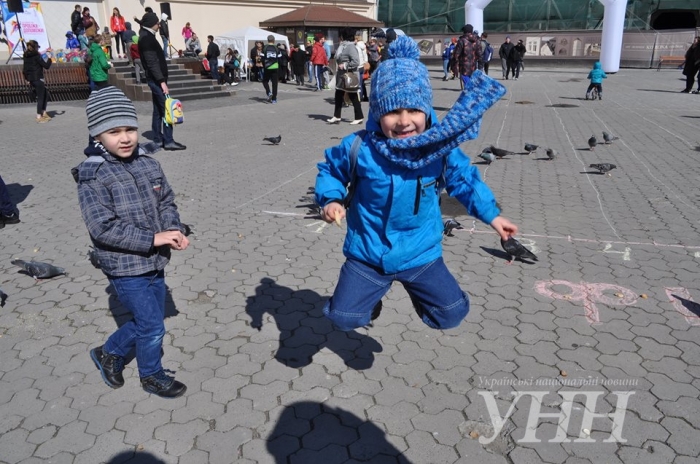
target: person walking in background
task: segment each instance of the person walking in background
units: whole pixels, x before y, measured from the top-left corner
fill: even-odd
[[[46,111],[48,100],[48,94],[44,80],[44,69],[49,69],[52,63],[51,61],[44,61],[40,53],[40,48],[38,43],[34,40],[30,40],[26,42],[26,50],[23,56],[23,73],[24,77],[30,84],[33,91],[36,95],[37,102],[36,123],[45,123],[52,119]]]
[[[327,90],[331,88],[329,86],[330,80],[330,70],[327,63],[323,70],[323,89]],[[325,37],[321,37],[320,41],[324,49],[327,59],[328,64],[332,56],[332,52],[330,44],[327,41]]]
[[[275,39],[273,35],[268,35],[267,40],[268,41],[263,50],[263,55],[264,73],[262,82],[267,96],[267,102],[274,104],[277,104],[277,93],[278,87],[280,50],[275,45]],[[269,82],[272,81],[272,88],[270,88]]]
[[[255,41],[255,47],[251,49],[250,54],[250,59],[253,66],[253,70],[252,77],[259,82],[263,82],[264,68],[263,60],[264,56],[263,51],[264,43],[261,41]]]
[[[81,34],[83,30],[82,25],[82,20],[81,7],[79,4],[75,4],[74,10],[71,14],[71,29],[73,33],[76,37]]]
[[[120,43],[124,50],[124,58],[126,58],[127,50],[123,35],[126,30],[126,26],[124,17],[120,14],[120,10],[117,7],[113,8],[113,13],[110,19],[111,29],[114,34],[115,41],[118,58],[122,58],[120,47]]]
[[[15,224],[20,223],[19,215],[19,211],[15,203],[11,200],[9,192],[1,176],[0,177],[0,229],[4,228],[6,224]]]
[[[481,36],[482,54],[482,59],[481,61],[483,68],[485,74],[488,75],[489,68],[489,64],[493,56],[493,52],[494,52],[493,48],[487,39],[488,35],[485,31]]]
[[[133,65],[134,69],[135,80],[137,84],[142,83],[143,79],[143,65],[140,56],[138,46],[138,36],[134,36],[133,41],[130,46],[130,60]]]
[[[286,83],[288,79],[289,55],[287,50],[285,44],[281,43],[277,43],[279,61],[278,76],[278,80],[282,83]]]
[[[335,78],[336,80],[335,103],[334,116],[326,121],[330,124],[341,122],[341,112],[346,94],[354,107],[354,120],[349,124],[358,125],[362,123],[364,118],[360,102],[358,96],[358,89],[344,89],[344,75],[347,73],[357,73],[359,66],[359,55],[354,43],[355,30],[349,28],[345,28],[340,31],[340,37],[342,41],[337,50],[335,60],[336,58],[337,69]]]
[[[186,146],[174,141],[173,134],[173,126],[164,122],[165,112],[165,101],[169,91],[167,84],[168,76],[168,68],[164,53],[156,38],[160,23],[156,14],[152,12],[145,14],[140,23],[143,28],[138,40],[138,47],[148,85],[151,91],[153,107],[152,124],[153,142],[164,147],[165,151],[185,150]]]
[[[116,86],[92,92],[87,102],[86,111],[89,134],[93,139],[84,152],[89,157],[78,166],[74,175],[81,213],[102,270],[120,302],[133,318],[120,325],[104,344],[89,350],[90,357],[105,383],[114,390],[124,385],[123,369],[127,355],[135,352],[141,387],[147,392],[163,398],[175,398],[183,395],[188,387],[166,374],[161,362],[163,339],[166,333],[164,322],[167,290],[164,269],[170,260],[171,250],[186,250],[189,244],[175,204],[175,196],[159,163],[153,158],[139,154],[137,113],[132,102]]]
[[[455,65],[453,71],[461,80],[460,84],[461,88],[465,88],[471,78],[474,71],[477,70],[482,54],[481,46],[471,24],[467,24],[462,28],[463,34],[459,39],[455,47],[454,52]]]
[[[99,37],[99,42],[101,46],[105,48],[110,60],[113,59],[112,50],[112,39],[115,35],[111,34],[109,28],[105,26],[103,31]]]
[[[449,77],[448,76],[450,69],[450,62],[454,48],[452,44],[450,39],[445,39],[444,44],[444,49],[442,53],[443,69],[444,76],[443,77],[443,81],[447,81]]]
[[[508,80],[508,76],[511,68],[510,61],[511,52],[514,46],[511,42],[510,36],[506,36],[504,43],[500,46],[499,51],[499,58],[501,59],[502,69],[502,78]]]
[[[376,38],[373,37],[368,40],[367,51],[368,59],[370,66],[369,73],[370,77],[376,68],[378,64],[380,59],[379,48]]]
[[[133,65],[133,61],[131,59],[131,45],[133,44],[134,40],[137,36],[135,32],[132,30],[132,26],[130,22],[125,22],[125,30],[122,34],[123,44],[124,42],[125,58],[129,58],[129,62]]]
[[[300,48],[300,45],[292,45],[291,60],[292,69],[296,85],[304,86],[304,68],[306,61],[306,52]]]
[[[519,77],[521,66],[524,70],[523,64],[524,56],[526,52],[526,49],[521,38],[511,51],[512,57],[512,65],[514,69],[515,76],[514,78],[516,81]]]
[[[691,93],[695,80],[695,76],[700,66],[700,37],[695,37],[693,42],[685,54],[685,61],[683,69],[683,73],[686,77],[686,88],[680,92],[683,93]],[[700,83],[699,81],[698,89],[700,90]]]
[[[168,16],[166,13],[162,13],[161,16],[159,31],[160,36],[163,43],[163,49],[165,58],[168,59],[170,58],[169,47],[170,39],[168,23]]]
[[[311,40],[307,40],[304,50],[305,56],[305,64],[308,77],[309,84],[313,86],[314,80],[314,66],[311,60],[312,51],[313,47],[313,43]]]
[[[323,46],[320,37],[314,37],[314,44],[312,48],[311,62],[314,67],[314,75],[316,82],[316,86],[315,91],[319,91],[323,89],[323,69],[327,66],[329,62]]]
[[[207,35],[208,45],[207,50],[205,56],[209,63],[211,75],[213,80],[218,84],[220,79],[218,71],[218,58],[220,55],[220,50],[218,46],[214,41],[214,37],[211,35]]]
[[[361,101],[367,102],[369,101],[365,85],[364,76],[365,71],[369,70],[368,58],[366,45],[362,39],[362,35],[357,30],[355,36],[355,46],[358,50],[359,64],[358,71],[358,76],[360,84],[360,92],[359,96]]]

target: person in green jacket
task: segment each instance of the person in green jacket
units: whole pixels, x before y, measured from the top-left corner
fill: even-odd
[[[112,65],[107,58],[98,38],[98,40],[91,40],[88,51],[89,71],[90,78],[98,90],[108,86],[108,71],[112,66]]]

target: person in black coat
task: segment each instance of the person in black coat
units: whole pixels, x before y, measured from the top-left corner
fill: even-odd
[[[82,10],[80,5],[75,5],[75,8],[71,15],[71,29],[73,33],[77,36],[82,32],[82,15],[81,10]]]
[[[208,45],[207,50],[205,56],[209,63],[211,75],[213,80],[218,83],[220,78],[218,71],[218,58],[220,54],[220,50],[218,45],[214,42],[214,38],[212,35],[208,35]]]
[[[173,126],[164,123],[166,95],[170,93],[167,85],[168,75],[168,69],[163,50],[156,37],[160,23],[155,13],[149,12],[144,15],[140,22],[142,29],[139,37],[138,48],[148,85],[152,94],[153,110],[152,123],[153,141],[158,145],[162,144],[164,149],[170,151],[187,149],[184,145],[175,142],[173,138]]]
[[[44,123],[52,119],[46,111],[48,99],[48,93],[45,86],[44,79],[44,69],[49,69],[51,65],[51,61],[44,61],[39,50],[39,44],[34,40],[30,40],[26,43],[27,49],[24,54],[23,73],[25,78],[30,84],[37,98],[37,110],[36,123]]]
[[[690,93],[693,87],[695,80],[695,74],[697,73],[700,66],[700,62],[696,63],[697,60],[700,60],[700,37],[696,37],[691,45],[685,54],[685,61],[683,69],[683,73],[686,77],[686,88],[680,92],[685,93]],[[700,92],[700,82],[698,88]]]
[[[292,49],[291,54],[291,58],[292,68],[294,76],[295,81],[297,85],[304,85],[304,69],[306,61],[307,61],[306,52],[297,45],[291,45]]]
[[[278,53],[279,58],[278,63],[279,63],[278,74],[278,78],[280,83],[286,83],[288,79],[289,55],[285,45],[281,43],[278,43],[277,46],[279,54]]]

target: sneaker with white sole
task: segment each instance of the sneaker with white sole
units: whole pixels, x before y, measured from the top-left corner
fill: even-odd
[[[361,124],[364,120],[365,119],[356,119],[349,123],[352,125],[357,125]]]

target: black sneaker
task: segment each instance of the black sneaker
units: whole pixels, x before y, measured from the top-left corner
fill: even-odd
[[[90,356],[98,369],[99,369],[103,379],[108,386],[115,389],[124,386],[124,379],[122,373],[124,365],[124,358],[120,356],[104,353],[102,346],[90,350]]]
[[[10,215],[0,214],[0,222],[4,224],[15,224],[20,223],[19,215],[17,213],[13,213]]]
[[[142,387],[146,392],[151,393],[164,398],[176,398],[183,395],[186,392],[187,388],[184,384],[165,374],[164,370],[152,375],[141,379],[141,383]]]
[[[383,304],[381,300],[375,305],[375,306],[372,311],[371,316],[371,320],[373,321],[377,319],[380,315],[383,307]]]

